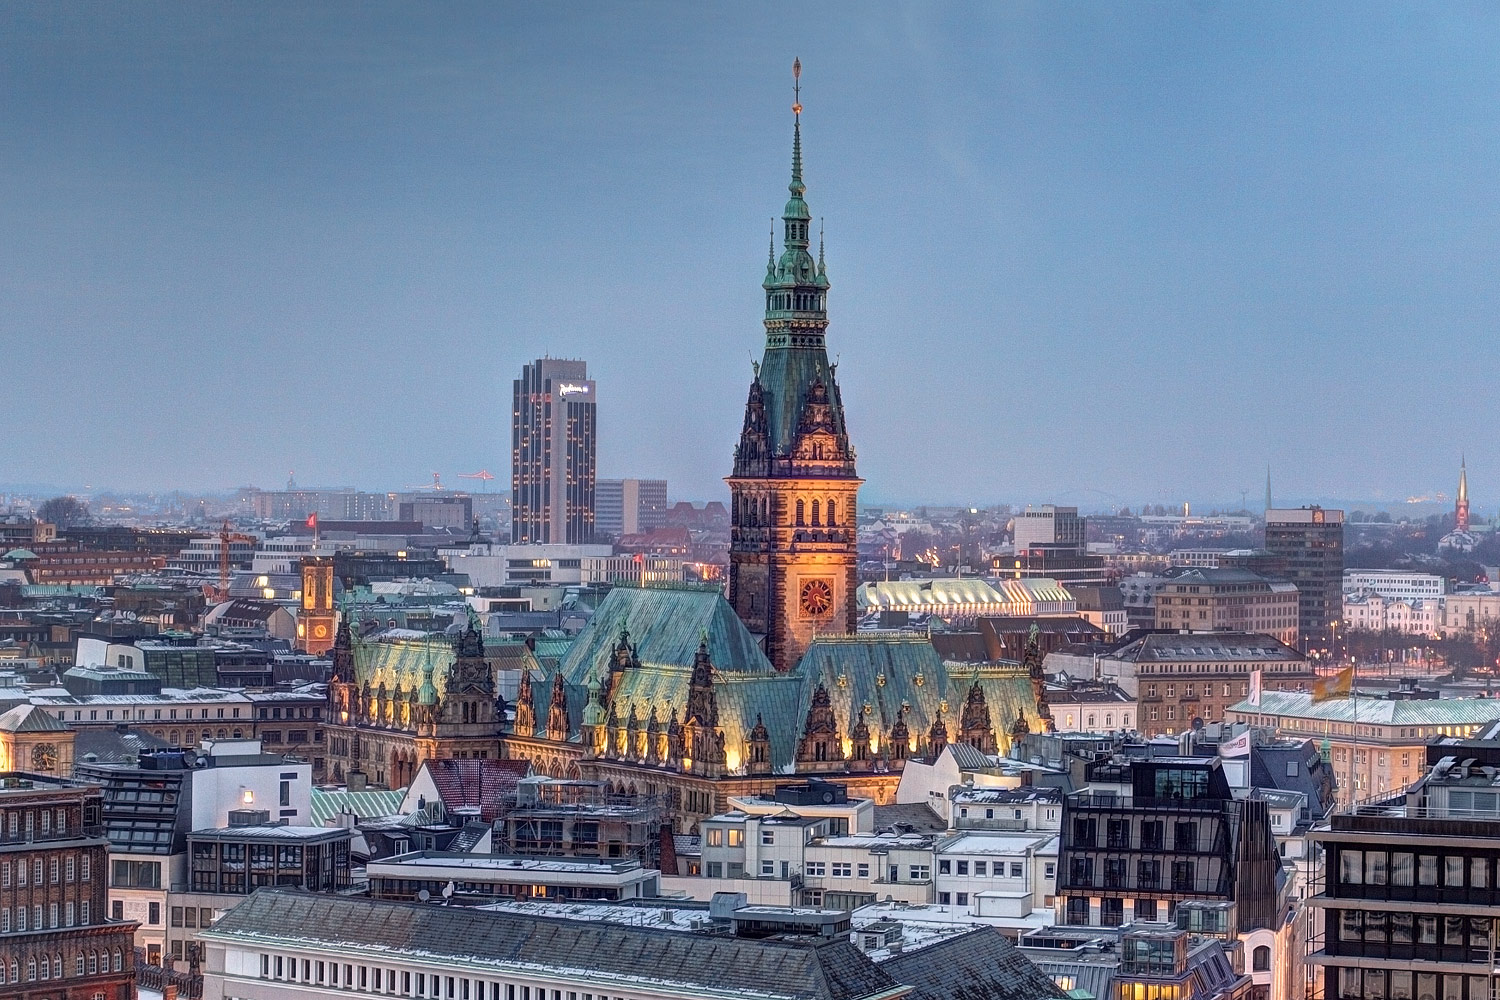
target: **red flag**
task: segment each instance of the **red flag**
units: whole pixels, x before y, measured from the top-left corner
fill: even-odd
[[[314,512],[307,518],[305,523],[307,527],[316,530],[318,523],[318,516],[316,512]]]

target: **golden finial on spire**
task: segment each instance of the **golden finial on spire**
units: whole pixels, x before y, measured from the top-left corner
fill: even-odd
[[[799,116],[802,109],[800,102],[800,70],[801,72],[800,58],[794,58],[793,72],[794,80],[794,103],[792,107],[795,115]]]

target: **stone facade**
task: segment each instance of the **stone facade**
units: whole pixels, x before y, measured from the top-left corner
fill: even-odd
[[[381,639],[356,645],[347,621],[341,622],[333,649],[326,737],[330,778],[337,782],[346,781],[351,773],[361,773],[374,784],[395,788],[409,784],[424,760],[445,758],[486,759],[499,757],[500,712],[493,675],[476,622],[472,618],[464,632],[452,644],[440,637]]]
[[[828,279],[821,246],[816,263],[810,253],[810,213],[803,197],[800,115],[794,129],[791,197],[784,210],[784,250],[778,261],[773,248],[763,285],[766,297],[764,357],[755,369],[729,483],[732,496],[730,603],[752,633],[763,637],[765,651],[777,670],[791,670],[817,634],[853,632],[857,618],[856,506],[859,484],[836,378],[825,349]]]

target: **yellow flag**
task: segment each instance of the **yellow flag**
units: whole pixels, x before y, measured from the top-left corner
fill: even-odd
[[[1337,698],[1347,697],[1351,694],[1354,676],[1354,669],[1352,665],[1341,670],[1333,677],[1316,679],[1312,685],[1312,703],[1317,703]]]

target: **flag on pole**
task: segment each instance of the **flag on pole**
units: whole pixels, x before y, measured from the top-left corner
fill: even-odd
[[[1248,704],[1259,707],[1262,703],[1262,670],[1256,669],[1250,675],[1248,699]]]
[[[1342,668],[1335,676],[1315,680],[1312,685],[1312,703],[1317,703],[1338,698],[1351,696],[1354,676],[1354,666]]]
[[[1248,757],[1251,751],[1251,731],[1247,729],[1237,737],[1219,745],[1219,756],[1226,758]]]
[[[305,520],[306,527],[316,530],[318,523],[318,516],[316,512],[314,512]]]

